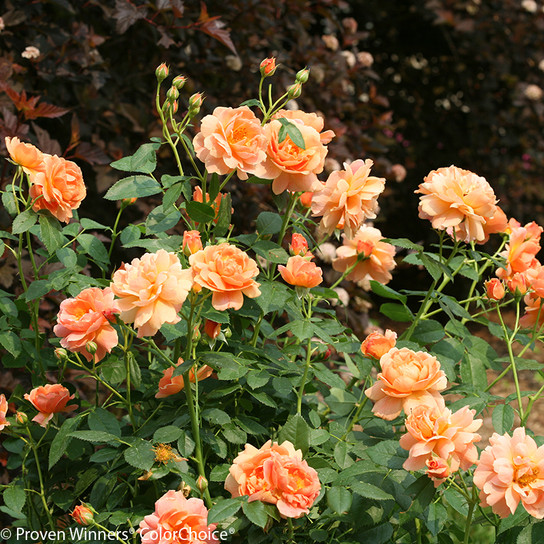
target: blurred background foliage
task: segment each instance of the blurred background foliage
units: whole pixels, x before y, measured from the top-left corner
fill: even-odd
[[[182,74],[190,78],[182,92],[185,102],[196,91],[206,95],[201,117],[218,105],[235,106],[256,95],[259,61],[273,55],[281,65],[273,81],[278,95],[293,81],[295,72],[307,65],[312,74],[297,104],[302,110],[323,112],[327,126],[338,134],[329,147],[329,169],[356,158],[373,158],[376,173],[389,179],[386,193],[379,199],[382,210],[377,222],[385,236],[425,237],[426,228],[417,219],[417,198],[413,191],[431,169],[455,164],[484,176],[493,185],[507,214],[524,222],[534,219],[544,224],[544,200],[541,177],[543,163],[544,11],[535,0],[417,0],[413,1],[271,0],[233,0],[229,2],[177,0],[4,0],[0,38],[0,137],[15,136],[34,143],[46,152],[62,154],[79,162],[96,205],[85,208],[98,217],[113,213],[99,197],[117,180],[108,163],[132,152],[150,137],[161,134],[154,109],[155,66],[167,61],[171,75]],[[268,200],[268,187],[232,184],[238,227],[255,217]],[[134,221],[151,209],[142,201],[125,218]],[[1,184],[9,181],[9,164],[3,162]],[[163,169],[171,172],[170,156],[164,150]],[[37,56],[29,58],[28,46],[39,49]]]

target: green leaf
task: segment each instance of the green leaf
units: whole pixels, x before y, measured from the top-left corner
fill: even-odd
[[[136,438],[130,448],[126,449],[124,452],[125,461],[132,466],[142,470],[149,471],[153,465],[155,457],[155,453],[151,442],[144,440],[140,438]]]
[[[229,228],[231,223],[232,211],[232,205],[231,196],[229,192],[221,198],[220,205],[217,215],[217,221],[216,225],[214,229],[214,234],[217,236],[223,236],[227,232]]]
[[[240,106],[257,107],[261,109],[262,107],[260,101],[256,99],[250,99],[241,103]]]
[[[240,497],[236,498],[219,500],[209,511],[207,520],[208,524],[215,524],[221,522],[237,513],[241,506],[244,499],[244,497]]]
[[[389,243],[397,247],[400,247],[406,249],[414,250],[419,252],[424,249],[422,245],[417,244],[406,238],[390,239],[392,238],[386,238],[381,241]]]
[[[426,525],[433,537],[436,537],[438,533],[442,530],[447,519],[447,511],[443,504],[439,502],[433,502],[429,505],[425,522]]]
[[[56,255],[60,262],[67,268],[71,268],[76,266],[77,262],[77,255],[73,249],[67,247],[63,247],[65,248],[60,248],[55,251]]]
[[[302,134],[296,124],[289,120],[285,118],[279,118],[275,119],[281,123],[281,127],[278,134],[278,139],[279,143],[282,143],[288,135],[294,144],[301,149],[305,150],[305,142]]]
[[[85,233],[79,236],[78,239],[79,244],[84,251],[93,259],[99,263],[106,264],[109,262],[108,252],[105,247],[103,243],[95,236],[91,234]]]
[[[207,409],[202,412],[202,417],[207,421],[213,424],[218,425],[225,425],[231,422],[231,418],[227,413],[222,410],[215,408],[210,408],[212,409]]]
[[[183,185],[182,183],[176,183],[167,189],[163,197],[162,207],[166,210],[173,206],[180,196],[181,196]]]
[[[514,423],[515,413],[513,408],[509,405],[505,404],[502,404],[495,407],[493,411],[492,418],[493,427],[498,434],[502,435],[510,431]]]
[[[335,486],[327,490],[327,503],[329,507],[338,514],[347,514],[350,510],[353,498],[351,492],[344,487]]]
[[[106,200],[122,200],[128,198],[139,198],[156,194],[161,193],[162,189],[160,185],[157,181],[150,177],[142,175],[136,175],[123,178],[115,183],[107,192],[104,197]]]
[[[51,291],[51,286],[49,281],[45,280],[36,280],[30,284],[27,291],[24,296],[25,300],[29,301],[34,300],[43,296]]]
[[[53,253],[65,243],[65,238],[61,231],[61,226],[58,220],[52,216],[39,214],[40,234],[40,238],[46,247],[49,253]]]
[[[117,437],[121,437],[121,426],[115,415],[102,408],[99,407],[89,414],[88,423],[90,430],[97,431],[103,431],[114,435]]]
[[[205,204],[201,202],[196,201],[186,202],[186,210],[190,218],[194,221],[198,223],[208,223],[214,220],[216,215],[215,211],[209,204]]]
[[[183,433],[182,429],[173,425],[169,425],[164,427],[163,427],[156,430],[153,436],[153,442],[158,443],[165,443],[165,444],[176,441],[182,437]]]
[[[181,213],[173,207],[167,208],[165,212],[163,205],[159,205],[150,212],[146,220],[145,227],[146,225],[146,234],[150,235],[164,232],[176,226],[179,222],[181,218]]]
[[[26,499],[26,494],[23,487],[19,486],[16,482],[12,482],[9,487],[4,490],[3,495],[4,502],[7,507],[16,512],[21,512],[24,506]]]
[[[366,482],[358,481],[350,484],[350,486],[355,493],[363,497],[371,499],[380,501],[385,500],[394,500],[394,497],[380,488],[372,484]]]
[[[443,327],[439,322],[432,320],[424,320],[417,323],[411,338],[423,345],[437,342],[443,339],[445,334]]]
[[[271,184],[273,180],[269,179],[260,178],[256,176],[250,176],[246,181],[246,183],[258,184],[267,185]]]
[[[49,453],[49,470],[59,461],[69,445],[72,439],[70,436],[71,432],[75,430],[79,425],[81,421],[81,417],[76,417],[74,418],[66,419],[53,439],[50,446]]]
[[[37,214],[31,209],[27,209],[20,214],[16,216],[13,222],[12,227],[12,234],[18,234],[23,233],[29,230],[36,222],[38,218]]]
[[[264,529],[268,520],[268,515],[266,507],[264,503],[260,501],[256,500],[251,502],[243,502],[242,507],[243,511],[247,518],[254,524]]]
[[[110,445],[118,444],[118,437],[111,433],[104,431],[83,430],[81,431],[76,431],[72,432],[69,436],[94,443],[114,443]]]
[[[127,172],[151,173],[155,170],[157,161],[156,156],[156,151],[160,146],[159,144],[151,143],[146,143],[141,146],[134,154],[113,162],[109,165],[114,169]]]
[[[431,256],[430,258],[427,254],[421,253],[418,256],[424,266],[435,281],[438,281],[442,276],[443,271],[439,263],[435,261]]]
[[[21,352],[21,342],[18,335],[11,331],[0,331],[0,344],[15,358],[19,356]]]
[[[257,218],[256,222],[257,230],[261,236],[268,235],[276,234],[280,232],[282,224],[282,220],[281,216],[276,213],[268,212],[261,212]]]
[[[286,251],[282,247],[275,243],[267,240],[261,240],[252,245],[252,249],[259,255],[268,261],[272,263],[277,263],[282,264],[286,263],[289,257]]]
[[[397,300],[401,301],[404,304],[407,300],[407,296],[399,293],[391,288],[380,283],[374,280],[371,280],[370,283],[371,288],[374,293],[385,298]]]
[[[406,307],[400,304],[392,303],[385,303],[380,306],[380,312],[391,319],[395,321],[402,322],[407,322],[411,321],[414,317],[411,311]]]
[[[479,356],[466,353],[462,361],[460,367],[460,374],[463,385],[471,385],[479,390],[483,390],[487,385],[487,377],[483,361]]]
[[[544,544],[544,522],[540,520],[539,522],[533,523],[524,527],[517,537],[516,544]]]
[[[309,449],[310,441],[310,428],[304,419],[300,414],[296,414],[291,416],[279,433],[278,437],[279,443],[281,443],[287,440],[293,444],[296,449],[300,449],[304,456]]]

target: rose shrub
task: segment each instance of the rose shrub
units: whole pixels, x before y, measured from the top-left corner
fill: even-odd
[[[10,481],[2,485],[3,511],[18,530],[33,531],[44,542],[55,542],[79,524],[101,534],[83,533],[82,542],[212,543],[399,543],[538,542],[544,525],[542,438],[529,431],[530,416],[544,389],[523,392],[518,375],[523,368],[543,372],[527,354],[542,337],[542,266],[537,258],[542,228],[504,220],[490,183],[477,174],[451,166],[432,171],[419,186],[421,218],[434,226],[438,242],[428,248],[407,239],[384,239],[381,231],[365,222],[375,215],[384,180],[370,175],[371,159],[360,159],[320,180],[332,133],[317,115],[284,109],[308,80],[308,69],[300,70],[283,94],[270,85],[272,58],[262,62],[258,96],[236,109],[221,108],[198,123],[203,96],[180,93],[180,75],[162,98],[168,67],[158,66],[156,103],[163,133],[110,166],[123,175],[104,196],[119,205],[111,227],[85,217],[84,189],[74,167],[17,141],[8,142],[14,178],[1,197],[11,221],[10,230],[1,232],[2,247],[17,260],[20,283],[17,293],[0,292],[2,365],[26,372],[27,378],[8,398],[0,394],[0,429]],[[352,281],[378,299],[391,329],[359,338],[342,320],[347,291],[338,288]],[[267,185],[278,211],[261,210],[252,233],[237,233],[233,225],[232,189],[241,183]],[[399,261],[427,270],[431,288],[398,291],[386,285]],[[120,227],[120,219],[133,198],[160,198],[143,222]],[[140,256],[115,268],[110,259],[115,246],[138,251]],[[52,159],[64,168],[59,187],[54,176],[50,201],[44,185]],[[157,153],[161,147],[174,155],[177,172],[163,172]],[[486,443],[481,422],[490,415],[495,434]],[[512,392],[505,397],[494,393],[498,382],[510,383]],[[493,344],[472,333],[483,325],[494,338]],[[459,299],[447,294],[452,285],[466,293]],[[484,241],[492,235],[495,249],[487,254]],[[171,230],[182,223],[184,236]]]

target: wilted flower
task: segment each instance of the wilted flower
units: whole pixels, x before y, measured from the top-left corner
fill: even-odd
[[[373,65],[374,61],[374,59],[371,53],[364,51],[362,52],[357,53],[356,57],[358,62],[361,66],[365,68],[369,68]]]
[[[37,47],[31,46],[27,46],[22,54],[20,55],[24,58],[29,59],[33,59],[39,57],[40,53],[40,51]]]
[[[474,483],[480,490],[480,498],[482,506],[491,506],[492,510],[502,518],[506,517],[515,512],[520,501],[530,515],[540,519],[544,518],[544,446],[539,447],[531,437],[527,436],[524,428],[516,428],[511,436],[507,433],[501,436],[495,432],[489,441],[490,443],[481,454],[479,463],[475,470],[473,479]]]
[[[524,93],[526,98],[527,98],[532,101],[539,101],[543,98],[544,92],[541,87],[535,84],[529,84],[525,89]]]
[[[226,64],[228,68],[232,70],[237,72],[241,70],[242,66],[243,66],[242,61],[239,56],[231,55],[227,55],[225,59]]]
[[[323,34],[322,39],[328,49],[335,51],[339,48],[339,44],[338,40],[335,35],[329,34],[328,35],[324,35]]]
[[[406,169],[403,165],[399,164],[392,164],[390,172],[393,178],[396,182],[403,182],[406,177],[407,173]]]

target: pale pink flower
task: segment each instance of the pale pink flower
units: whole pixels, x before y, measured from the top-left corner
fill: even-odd
[[[36,58],[40,56],[40,51],[37,47],[33,46],[27,46],[21,55],[24,58],[28,59],[32,59]]]
[[[407,415],[415,407],[422,404],[440,408],[444,408],[444,402],[440,392],[447,388],[447,379],[437,359],[428,353],[420,351],[415,352],[407,348],[392,348],[380,358],[380,364],[382,371],[377,375],[377,380],[372,387],[366,389],[365,394],[375,403],[372,410],[378,417],[388,420],[392,420],[398,416],[403,409]]]
[[[372,219],[376,217],[377,203],[377,198],[383,191],[385,187],[385,178],[370,176],[370,171],[373,164],[372,160],[366,160],[357,160],[350,164],[344,163],[345,169],[331,173],[324,185],[315,191],[312,200],[312,215],[322,217],[319,227],[322,233],[330,234],[337,228],[344,229],[347,237],[351,239],[366,219]]]
[[[178,323],[181,319],[178,314],[187,296],[193,285],[193,275],[191,269],[183,270],[177,255],[161,249],[155,253],[145,253],[141,259],[136,258],[129,264],[125,264],[114,273],[111,288],[115,295],[119,297],[118,304],[121,313],[120,318],[127,323],[133,323],[138,330],[138,337],[155,335],[164,323],[173,324]]]
[[[391,271],[396,265],[394,258],[395,254],[395,246],[382,241],[382,233],[377,229],[363,224],[352,239],[349,239],[343,234],[343,245],[336,250],[336,258],[332,260],[333,269],[343,273],[352,266],[357,263],[351,272],[345,278],[353,281],[365,289],[370,289],[370,279],[386,285],[392,278]]]
[[[454,472],[459,469],[468,470],[478,459],[478,452],[474,443],[482,439],[476,432],[483,423],[482,419],[474,419],[475,411],[466,406],[453,413],[444,406],[433,406],[421,404],[414,407],[410,412],[405,422],[407,433],[401,437],[400,444],[402,448],[409,451],[409,456],[402,466],[407,470],[418,470],[426,467],[430,468],[427,463],[435,456],[446,462],[450,472]],[[438,471],[444,474],[446,470]],[[434,466],[433,470],[439,468]]]
[[[467,242],[485,240],[485,223],[493,218],[496,212],[496,198],[492,188],[484,178],[469,171],[461,169],[455,166],[445,167],[430,172],[416,192],[421,193],[419,209],[419,218],[431,220],[433,228],[440,230],[446,230],[458,239]]]
[[[530,515],[540,519],[544,518],[544,446],[538,447],[536,443],[531,437],[527,436],[524,428],[516,428],[511,436],[507,433],[501,436],[496,433],[490,438],[490,443],[481,454],[479,463],[474,473],[473,483],[480,489],[480,498],[482,506],[491,506],[492,510],[502,518],[506,517],[515,512],[520,501]]]

